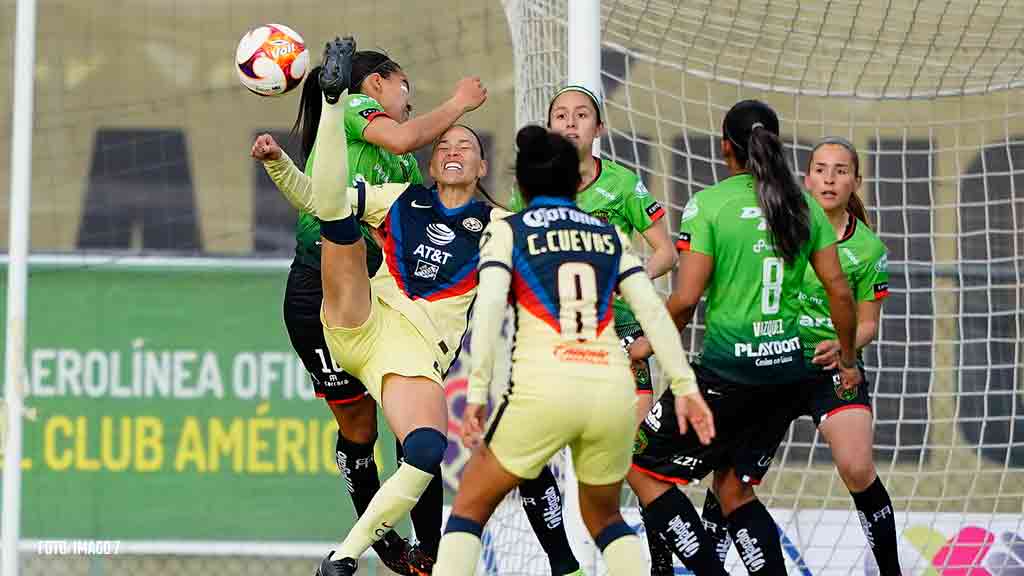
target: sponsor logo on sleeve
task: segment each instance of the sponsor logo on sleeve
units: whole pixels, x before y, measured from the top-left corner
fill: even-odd
[[[656,201],[654,201],[645,209],[646,213],[652,220],[656,219],[659,215],[663,214],[663,207]]]
[[[676,243],[676,246],[679,251],[691,251],[691,237],[689,233],[681,232]]]
[[[874,289],[875,299],[880,299],[889,296],[889,286],[888,282],[883,282],[874,284]]]
[[[368,120],[377,115],[384,114],[382,110],[374,108],[370,108],[359,111],[359,115]]]
[[[681,222],[685,222],[690,220],[697,216],[699,209],[698,205],[695,200],[691,198],[686,205],[684,209],[683,213],[681,217]]]
[[[875,264],[875,268],[876,272],[888,272],[888,257],[887,253],[883,253],[883,254]]]

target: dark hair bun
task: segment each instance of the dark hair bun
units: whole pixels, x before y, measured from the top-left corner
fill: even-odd
[[[527,200],[539,195],[574,198],[580,182],[579,161],[575,146],[565,138],[536,125],[523,127],[517,134],[516,141],[518,150],[516,162],[516,175],[521,194]]]
[[[551,147],[548,140],[549,132],[545,129],[536,125],[532,125],[522,128],[519,132],[516,139],[516,144],[520,154],[533,162],[546,160],[550,160],[552,153]]]

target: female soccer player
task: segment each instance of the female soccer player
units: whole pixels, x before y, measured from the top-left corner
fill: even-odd
[[[516,309],[516,330],[511,383],[485,437],[467,465],[446,528],[434,573],[446,576],[472,575],[480,554],[482,528],[502,498],[525,478],[535,478],[553,454],[570,444],[579,481],[582,517],[613,575],[637,574],[644,563],[640,542],[619,514],[620,485],[630,465],[635,395],[628,358],[612,330],[611,294],[617,287],[637,312],[660,356],[676,393],[677,426],[685,431],[689,422],[705,444],[714,436],[713,421],[682,353],[681,342],[639,260],[629,252],[628,244],[615,227],[583,212],[573,203],[580,181],[576,150],[568,140],[534,125],[519,131],[516,176],[521,194],[529,204],[525,211],[505,220],[491,222],[481,242],[480,283],[473,318],[473,354],[468,403],[464,417],[464,440],[471,448],[480,444],[487,395],[506,302],[511,299]]]
[[[444,376],[458,352],[475,292],[479,240],[486,222],[505,213],[472,198],[487,169],[476,134],[463,126],[450,127],[435,144],[429,168],[438,186],[432,189],[410,184],[359,185],[346,190],[347,146],[343,125],[345,103],[339,100],[350,84],[353,39],[331,41],[326,47],[320,82],[324,100],[316,141],[319,153],[314,159],[311,179],[300,173],[285,156],[266,167],[291,203],[319,218],[322,238],[321,267],[324,296],[321,317],[326,344],[341,367],[360,380],[383,409],[385,418],[403,446],[404,463],[382,486],[340,546],[337,561],[331,552],[317,570],[321,576],[352,575],[357,570],[357,558],[413,506],[430,483],[446,449],[447,406],[442,386]],[[379,229],[384,239],[384,264],[370,281],[365,263],[366,247],[356,218]],[[467,90],[467,100],[457,102],[463,113],[476,108],[486,99],[486,92],[475,79],[476,90]]]
[[[801,308],[800,337],[805,359],[810,362],[810,395],[804,405],[797,407],[797,415],[809,414],[830,446],[837,468],[861,515],[862,526],[883,576],[901,575],[891,499],[875,469],[872,456],[873,436],[870,393],[867,385],[860,385],[854,393],[839,389],[837,372],[839,347],[832,324],[826,293],[817,277],[808,269],[799,295]],[[877,337],[882,300],[888,296],[887,252],[883,243],[870,229],[865,208],[857,193],[862,180],[856,148],[844,138],[830,137],[818,142],[812,150],[804,181],[805,187],[823,208],[837,236],[841,265],[857,302],[856,348],[860,351]],[[703,516],[704,522],[721,523],[719,511],[706,505]],[[716,532],[722,550],[728,550],[729,533]],[[763,456],[770,457],[775,453],[774,447]]]
[[[635,231],[641,234],[653,252],[644,267],[650,279],[660,277],[672,269],[678,259],[664,216],[664,209],[648,191],[636,173],[610,160],[593,156],[593,141],[605,132],[599,98],[584,86],[570,85],[561,89],[549,102],[548,129],[568,139],[575,146],[581,178],[575,201],[580,209],[615,225],[628,236]],[[550,470],[546,466],[536,479],[524,480],[519,487],[523,505],[531,525],[550,561],[553,574],[569,574],[580,567],[565,537],[564,527],[559,521],[553,528],[548,520],[553,516],[561,517],[561,498]],[[651,408],[653,388],[648,359],[632,362],[637,393],[636,417],[638,424]],[[615,298],[613,304],[616,332],[626,347],[644,334],[635,318],[621,298]],[[652,547],[652,557],[658,563],[671,562],[671,552],[660,553]],[[513,209],[519,211],[524,207],[519,193],[513,196]],[[544,503],[549,507],[542,511],[537,503]]]
[[[855,393],[844,393],[836,384],[840,348],[829,317],[829,307],[824,288],[815,276],[806,273],[800,295],[801,308],[800,335],[805,355],[815,367],[812,402],[804,413],[809,413],[830,446],[837,469],[861,514],[862,526],[883,576],[897,576],[901,573],[891,499],[874,466],[871,403],[868,386],[860,385]],[[821,140],[813,149],[804,184],[828,215],[837,236],[841,265],[857,301],[856,349],[861,350],[877,337],[882,300],[888,296],[887,252],[884,243],[871,231],[863,203],[857,194],[862,178],[859,169],[859,156],[854,146],[845,139],[832,137]]]
[[[300,212],[296,230],[296,253],[289,274],[284,301],[284,320],[293,346],[310,375],[317,397],[325,398],[338,423],[337,460],[357,513],[361,515],[380,486],[373,448],[377,435],[376,405],[363,384],[337,366],[324,341],[319,312],[323,296],[320,277],[320,240],[319,221],[309,213]],[[344,126],[348,144],[349,172],[346,179],[353,185],[360,180],[369,184],[396,182],[423,183],[413,151],[433,141],[461,116],[459,98],[465,99],[465,91],[474,89],[469,78],[459,83],[451,99],[426,115],[409,120],[410,81],[398,63],[378,51],[357,51],[352,59],[353,88],[345,98]],[[436,555],[441,530],[443,489],[439,474],[411,515],[420,545],[412,547],[391,530],[374,547],[384,564],[399,574],[427,574]],[[307,75],[293,132],[299,132],[308,175],[312,167],[322,99],[317,66]],[[367,248],[367,269],[372,276],[380,265],[383,257],[370,227],[363,225],[361,229]],[[280,148],[270,135],[261,135],[253,146],[253,157],[279,159]]]
[[[727,528],[749,573],[786,574],[776,524],[752,491],[771,463],[763,454],[778,444],[793,418],[793,406],[801,403],[806,393],[806,369],[800,347],[798,294],[809,262],[826,292],[839,342],[839,377],[842,390],[853,390],[861,383],[855,349],[856,309],[834,246],[836,238],[820,205],[800,190],[784,158],[776,113],[763,102],[748,100],[734,105],[723,120],[722,154],[733,176],[695,195],[684,209],[678,244],[681,254],[678,278],[667,305],[680,330],[689,322],[702,295],[707,291],[706,329],[701,360],[695,367],[698,381],[719,424],[717,440],[706,448],[676,430],[671,390],[665,393],[641,425],[629,480],[645,509],[649,534],[661,536],[696,574],[721,574],[723,569],[711,549],[712,544],[688,498],[671,485],[689,483],[715,471],[713,485]]]

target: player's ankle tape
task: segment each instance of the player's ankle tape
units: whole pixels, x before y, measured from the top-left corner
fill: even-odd
[[[350,245],[355,243],[362,237],[360,231],[359,226],[353,214],[340,220],[320,220],[320,232],[323,237],[333,243],[341,245]]]
[[[614,541],[625,536],[635,535],[632,529],[623,521],[619,521],[608,526],[599,533],[595,538],[595,543],[602,552]]]
[[[446,534],[460,532],[468,533],[481,538],[483,527],[481,524],[471,519],[451,514],[447,521],[444,532]]]

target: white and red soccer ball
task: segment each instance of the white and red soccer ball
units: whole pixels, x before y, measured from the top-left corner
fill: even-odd
[[[239,43],[236,53],[236,66],[240,81],[247,89],[261,96],[277,96],[288,92],[300,84],[309,68],[309,53],[301,36],[286,26],[279,24],[267,24],[255,28],[246,33]]]

